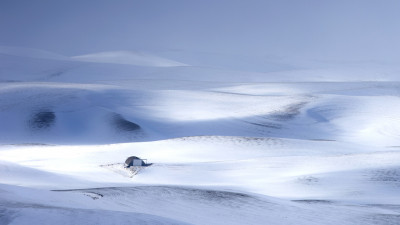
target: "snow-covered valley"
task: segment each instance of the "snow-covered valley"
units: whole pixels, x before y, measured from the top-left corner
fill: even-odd
[[[123,224],[132,223],[145,224],[235,224],[399,224],[400,218],[399,190],[400,184],[400,121],[397,116],[400,111],[400,80],[351,80],[329,81],[326,77],[303,82],[295,72],[290,79],[265,73],[252,82],[244,82],[243,73],[195,67],[184,63],[160,67],[157,62],[137,66],[133,57],[129,65],[106,61],[103,52],[101,62],[54,56],[33,50],[26,50],[22,53],[8,47],[2,53],[1,75],[0,102],[1,117],[0,138],[1,209],[0,220],[1,224]],[[132,155],[147,159],[153,165],[143,168],[133,176],[124,176],[124,168],[116,166]],[[210,77],[188,77],[187,73],[196,72],[201,73],[210,72]],[[145,59],[158,61],[161,57],[149,57]]]
[[[194,224],[349,225],[400,225],[400,53],[399,37],[400,5],[396,0],[379,1],[373,0],[241,1],[221,0],[213,1],[157,0],[135,1],[127,0],[39,1],[1,0],[0,9],[0,225],[161,224]]]

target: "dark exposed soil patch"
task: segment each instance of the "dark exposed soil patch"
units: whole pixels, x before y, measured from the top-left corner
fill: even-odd
[[[56,116],[54,112],[48,111],[40,111],[42,112],[38,112],[32,115],[30,121],[29,119],[29,124],[30,128],[35,129],[45,129],[49,128],[54,125],[56,118]]]
[[[125,131],[135,131],[140,129],[141,127],[137,124],[127,120],[124,118],[119,114],[114,114],[112,117],[112,122],[118,130]]]

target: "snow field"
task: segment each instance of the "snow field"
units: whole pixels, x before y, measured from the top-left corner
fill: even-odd
[[[249,70],[249,62],[238,63],[236,70],[224,68],[231,62],[218,61],[218,55],[201,62],[195,58],[179,56],[170,52],[157,54],[121,51],[96,53],[75,57],[65,57],[43,51],[0,47],[0,144],[0,224],[15,224],[40,223],[42,217],[47,217],[43,224],[109,223],[187,224],[270,224],[398,224],[400,212],[398,189],[400,184],[399,119],[399,84],[394,68],[375,67],[364,76],[365,69],[357,67],[333,67],[327,64],[291,64],[287,62],[275,62]],[[122,171],[108,169],[103,165],[120,164],[131,155],[143,157],[153,164],[132,177],[123,175]],[[387,71],[387,76],[376,76],[373,71]],[[239,60],[234,57],[225,60]]]

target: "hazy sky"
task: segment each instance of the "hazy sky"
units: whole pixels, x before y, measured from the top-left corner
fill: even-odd
[[[304,57],[363,60],[364,59],[377,59],[386,60],[397,59],[400,55],[400,1],[394,0],[268,0],[261,1],[208,0],[136,0],[127,1],[117,0],[95,0],[91,1],[77,0],[0,0],[0,45],[30,47],[48,50],[68,55],[74,55],[92,52],[114,50],[166,50],[171,49],[242,54],[267,55],[293,55]]]

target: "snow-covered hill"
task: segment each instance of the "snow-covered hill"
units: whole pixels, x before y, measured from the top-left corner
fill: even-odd
[[[134,1],[129,0],[51,1],[1,0],[0,5],[0,225],[57,224],[63,225],[90,224],[196,224],[347,225],[400,225],[400,49],[399,2],[395,0],[275,1],[256,0],[244,1],[220,0],[212,1],[158,0]],[[125,160],[132,156],[143,158],[147,165],[138,160],[132,168],[125,168]]]
[[[38,50],[4,47],[0,49],[0,200],[0,224],[129,224],[320,224],[400,224],[400,201],[398,193],[400,182],[400,119],[400,82],[395,67],[387,67],[386,76],[359,75],[363,70],[342,67],[342,74],[326,66],[319,68],[305,64],[301,70],[298,65],[287,62],[269,70],[247,72],[242,69],[235,70],[216,60],[212,66],[205,60],[197,65],[192,59],[187,62],[173,54],[140,54],[122,52],[91,54],[78,57],[67,57]],[[126,158],[133,155],[147,159],[152,165],[141,170],[134,177],[126,176],[122,164]]]

